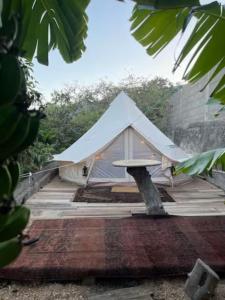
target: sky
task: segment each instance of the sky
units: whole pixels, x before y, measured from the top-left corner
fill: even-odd
[[[160,76],[168,79],[175,83],[181,81],[183,69],[178,70],[174,75],[172,72],[177,47],[178,39],[174,40],[160,55],[155,58],[150,57],[145,50],[132,36],[130,32],[130,24],[129,19],[132,13],[133,2],[128,0],[125,3],[114,0],[92,0],[87,10],[89,19],[88,26],[88,36],[85,42],[87,48],[82,57],[77,61],[71,64],[66,64],[61,57],[57,50],[51,51],[49,58],[49,66],[44,66],[38,63],[34,59],[34,75],[39,83],[39,88],[47,100],[50,100],[50,95],[53,90],[60,89],[69,84],[77,83],[81,85],[92,85],[102,79],[117,82],[131,74],[137,76],[142,76],[152,78],[156,76]]]

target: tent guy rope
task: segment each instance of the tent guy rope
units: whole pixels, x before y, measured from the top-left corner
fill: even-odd
[[[20,175],[20,178],[32,177],[33,175],[43,173],[54,170],[70,166],[75,165],[75,163],[69,163],[71,164],[61,165],[63,166],[58,166],[51,168],[42,170],[32,173],[33,172],[25,173]]]

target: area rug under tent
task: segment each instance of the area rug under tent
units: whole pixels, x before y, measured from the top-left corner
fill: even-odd
[[[196,259],[200,258],[208,264],[221,275],[225,275],[225,217],[174,217],[155,219],[143,216],[121,219],[76,219],[35,221],[30,228],[30,237],[40,236],[40,240],[35,244],[25,247],[19,258],[9,266],[0,270],[0,278],[15,280],[45,280],[49,281],[74,280],[90,276],[97,277],[131,277],[136,278],[158,276],[176,276],[185,275],[192,269]]]
[[[136,203],[143,202],[141,195],[135,186],[130,186],[125,187],[117,186],[98,186],[92,185],[94,186],[80,187],[77,191],[75,197],[74,202],[78,202],[99,203]],[[159,194],[160,192],[160,197],[162,202],[175,202],[173,198],[169,195],[164,187],[158,185]]]

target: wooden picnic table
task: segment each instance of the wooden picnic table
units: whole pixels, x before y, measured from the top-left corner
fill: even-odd
[[[113,161],[113,165],[117,167],[126,167],[127,171],[134,179],[136,183],[140,193],[141,194],[146,206],[146,213],[149,215],[167,215],[166,211],[165,211],[161,201],[159,192],[157,188],[153,183],[151,179],[151,175],[146,168],[149,166],[154,166],[162,164],[160,161],[155,160],[133,159],[131,160],[125,160]]]

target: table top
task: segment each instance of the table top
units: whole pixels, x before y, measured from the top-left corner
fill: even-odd
[[[114,161],[112,164],[117,167],[143,167],[159,165],[161,164],[161,162],[156,160],[138,159],[131,159],[129,160],[122,160]]]

